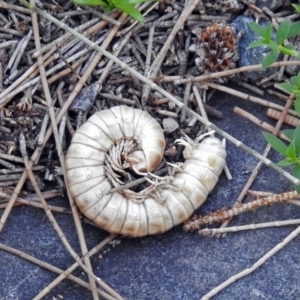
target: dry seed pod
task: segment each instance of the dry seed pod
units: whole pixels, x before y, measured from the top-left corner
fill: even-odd
[[[179,140],[178,142],[185,146],[184,154],[185,162],[172,180],[162,185],[156,185],[150,186],[163,202],[159,202],[152,194],[146,194],[143,200],[138,202],[131,198],[129,193],[123,191],[110,193],[109,192],[115,182],[120,182],[119,176],[112,171],[114,169],[123,168],[121,159],[125,160],[125,166],[134,166],[141,171],[152,171],[157,167],[163,156],[165,145],[163,131],[157,121],[144,111],[124,106],[118,106],[105,110],[96,113],[76,131],[66,156],[67,180],[67,185],[79,208],[84,215],[106,231],[134,237],[162,233],[187,220],[193,213],[206,199],[208,194],[216,184],[225,164],[226,151],[224,143],[214,137],[210,137],[201,142]],[[136,147],[127,148],[131,141],[136,141]]]
[[[283,122],[292,126],[298,126],[300,123],[300,119],[296,117],[292,116],[288,114],[287,114],[284,118]],[[267,116],[277,120],[279,120],[281,116],[281,112],[277,110],[269,108],[267,111]]]
[[[213,22],[211,26],[209,26],[203,30],[199,28],[192,31],[198,36],[198,40],[197,44],[190,47],[190,51],[195,52],[199,57],[195,58],[195,62],[201,72],[210,73],[228,70],[235,67],[235,63],[238,59],[238,55],[236,41],[235,29],[234,25],[230,25],[223,22]]]

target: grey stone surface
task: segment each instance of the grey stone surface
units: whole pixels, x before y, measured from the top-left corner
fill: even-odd
[[[251,17],[241,15],[234,19],[231,23],[236,25],[236,32],[238,33],[242,31],[244,32],[238,44],[239,57],[238,64],[239,67],[243,67],[258,64],[260,64],[264,58],[270,51],[269,47],[265,46],[257,47],[253,48],[249,48],[249,46],[252,42],[260,40],[260,37],[250,29],[249,24],[256,21]],[[249,72],[245,72],[244,75],[249,78],[255,80],[262,78],[274,72],[274,69],[269,69],[253,71]],[[268,22],[261,22],[260,25],[266,27],[271,23]],[[276,41],[276,36],[273,30],[272,39]]]
[[[119,245],[106,247],[91,259],[96,274],[128,300],[167,300],[171,299],[196,300],[230,277],[249,267],[294,230],[296,226],[266,229],[228,234],[225,238],[218,239],[203,237],[195,233],[187,233],[179,226],[164,234],[136,239],[123,239]],[[298,252],[300,241],[297,237],[252,274],[232,284],[212,299],[221,300],[228,299],[251,300],[265,299],[270,300],[295,300],[300,298],[300,257]],[[0,238],[2,243],[23,251],[63,269],[67,268],[73,261],[65,249],[41,210],[29,207],[16,207],[12,212]],[[31,300],[41,290],[54,279],[56,275],[9,253],[0,250],[0,300]],[[210,104],[224,112],[224,119],[220,121],[211,120],[217,125],[249,146],[261,153],[266,144],[262,137],[260,128],[233,113],[233,107],[237,105],[266,120],[264,107],[216,92]],[[234,179],[229,181],[222,175],[218,184],[206,202],[197,213],[202,214],[233,204],[256,163],[256,159],[228,143],[228,164]],[[236,225],[299,218],[300,212],[299,208],[290,204],[278,204],[271,207],[263,208],[254,212],[249,212],[235,218],[230,225]],[[275,192],[281,192],[292,189],[292,185],[272,170],[265,166],[251,189]],[[43,299],[49,300],[58,299],[58,295],[62,295],[64,300],[92,300],[90,292],[65,279]],[[57,220],[74,249],[79,252],[79,246],[72,216],[55,213]],[[84,229],[89,249],[101,241],[108,234],[85,224]],[[68,206],[66,199],[58,199],[50,203]],[[80,269],[74,273],[82,278],[86,278]],[[276,161],[280,158],[273,153],[270,158]]]

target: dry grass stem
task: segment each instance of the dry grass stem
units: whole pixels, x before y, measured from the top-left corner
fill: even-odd
[[[94,49],[103,54],[107,57],[112,60],[126,70],[135,77],[142,81],[151,88],[156,90],[163,95],[167,97],[179,107],[197,118],[200,122],[214,130],[233,143],[237,146],[246,151],[255,157],[262,161],[267,165],[295,184],[300,184],[299,180],[290,174],[279,167],[271,161],[245,145],[213,124],[207,121],[192,110],[185,106],[173,96],[157,85],[153,82],[142,75],[133,69],[129,67],[124,63],[104,49],[104,47],[100,47],[95,44],[69,27],[63,24],[63,25],[57,20],[55,18],[34,6],[31,6],[28,2],[24,0],[20,0],[25,6],[29,7],[33,10],[69,32],[78,37],[85,43]],[[58,117],[61,117],[59,113]]]
[[[271,257],[286,246],[290,241],[297,237],[300,232],[300,225],[299,227],[289,234],[282,242],[278,244],[272,249],[268,252],[249,268],[248,268],[241,272],[235,275],[228,279],[218,286],[202,297],[201,300],[205,300],[209,299],[225,288],[231,284],[253,272],[262,265]]]
[[[237,114],[249,120],[259,126],[268,131],[272,133],[275,131],[275,127],[267,123],[262,121],[253,115],[242,109],[238,107],[234,107],[234,109],[233,111]],[[277,135],[279,137],[287,141],[290,141],[283,133],[279,131]],[[280,118],[281,112],[278,111],[279,115]]]
[[[215,236],[217,234],[222,234],[232,232],[236,232],[248,230],[254,230],[263,228],[276,227],[287,226],[300,224],[300,219],[293,219],[295,220],[278,221],[255,224],[252,224],[236,226],[223,228],[209,228],[201,229],[199,232],[200,235],[211,237]]]
[[[244,198],[247,192],[250,188],[261,169],[263,165],[264,164],[260,161],[253,170],[251,174],[243,188],[238,197],[233,207],[234,208],[240,205]],[[289,110],[293,102],[293,97],[290,97],[285,106],[282,112],[282,114],[276,125],[275,129],[271,132],[275,135],[277,135],[282,125],[284,117],[285,117]],[[263,153],[263,156],[267,157],[271,149],[271,145],[269,144],[268,144],[265,149]],[[226,221],[220,226],[223,228],[227,226],[229,222],[230,221]]]
[[[274,204],[280,202],[285,202],[289,200],[293,200],[299,198],[300,196],[296,191],[288,192],[280,194],[274,195],[259,199],[255,200],[242,204],[241,203],[237,204],[231,209],[227,210],[228,209],[222,209],[215,212],[210,213],[205,216],[201,217],[197,219],[193,218],[184,225],[184,230],[191,231],[200,230],[200,227],[205,224],[211,224],[215,222],[222,222],[226,220],[231,220],[233,216],[252,210],[254,210],[260,207]]]

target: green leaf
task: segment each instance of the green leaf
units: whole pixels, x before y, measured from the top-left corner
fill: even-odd
[[[285,159],[280,161],[277,163],[278,166],[283,167],[288,166],[294,164],[294,162],[293,162],[289,159]]]
[[[287,130],[283,130],[282,132],[286,137],[292,141],[294,138],[294,131],[296,130],[292,129],[285,129]]]
[[[288,20],[284,20],[286,21],[282,22],[278,28],[277,33],[277,43],[280,45],[282,45],[284,41],[288,36],[290,30],[291,24],[292,23]]]
[[[267,132],[264,132],[262,133],[264,137],[271,146],[279,153],[286,157],[287,157],[286,152],[287,154],[287,145],[286,145],[278,138],[272,134]]]
[[[266,27],[265,31],[265,35],[264,37],[267,43],[270,43],[271,41],[271,37],[273,28],[272,24],[270,24]]]
[[[72,2],[78,5],[91,6],[105,6],[103,7],[107,6],[107,3],[101,0],[72,0]]]
[[[265,37],[265,28],[262,26],[254,22],[253,22],[249,23],[249,25],[250,29],[258,35],[262,37]]]
[[[278,49],[272,49],[272,51],[267,55],[266,56],[263,60],[262,62],[262,66],[264,69],[268,67],[274,63],[277,59],[279,55],[279,53]]]
[[[293,37],[297,36],[300,32],[300,21],[296,21],[298,22],[294,22],[291,24],[289,33],[287,37],[287,39]]]
[[[133,4],[137,4],[147,2],[151,2],[151,0],[150,1],[148,0],[129,0],[129,3]]]
[[[294,136],[295,148],[295,152],[298,157],[300,154],[300,125],[299,125],[297,126],[296,127],[294,131]]]
[[[293,170],[292,175],[298,179],[300,179],[300,165],[298,164],[296,164]],[[294,185],[295,189],[299,194],[300,192],[300,186],[298,185]]]
[[[251,43],[250,43],[248,47],[249,48],[253,48],[267,45],[262,41],[255,41]]]
[[[297,96],[296,100],[295,101],[295,106],[294,104],[295,108],[295,109],[299,116],[300,116],[300,96]]]
[[[300,6],[295,4],[291,4],[298,13],[300,13]]]
[[[295,89],[296,90],[298,89],[293,85],[286,83],[281,83],[280,86],[286,91],[290,93],[295,93]]]
[[[292,84],[293,85],[296,87],[297,87],[297,78],[298,77],[294,76],[290,78],[290,81]]]
[[[298,88],[299,90],[300,88],[300,71],[299,71],[296,77],[296,85]]]
[[[142,14],[136,9],[135,9],[133,4],[127,5],[125,5],[117,3],[115,7],[122,11],[126,13],[133,18],[139,22],[142,23],[144,22],[144,18]]]
[[[294,162],[296,162],[297,158],[296,160],[296,151],[295,140],[293,140],[288,147],[286,152],[286,156],[292,160]]]

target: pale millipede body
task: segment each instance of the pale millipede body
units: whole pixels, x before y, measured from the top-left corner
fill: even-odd
[[[187,220],[205,201],[209,192],[213,189],[225,165],[226,152],[224,143],[214,137],[209,137],[200,142],[188,142],[184,140],[178,141],[185,146],[184,155],[185,160],[168,185],[157,186],[160,197],[165,201],[161,202],[150,194],[140,202],[130,199],[130,194],[122,193],[122,191],[109,193],[112,188],[123,182],[117,180],[114,171],[126,168],[135,169],[141,172],[151,172],[159,165],[164,154],[165,142],[163,131],[157,121],[144,111],[124,106],[118,106],[95,113],[75,132],[66,156],[67,182],[69,190],[82,213],[100,227],[107,231],[133,237],[137,237],[162,233]],[[118,156],[122,156],[122,161]]]

